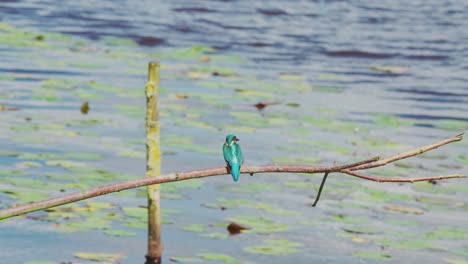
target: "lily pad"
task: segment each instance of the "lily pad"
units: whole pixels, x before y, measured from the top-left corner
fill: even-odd
[[[196,232],[202,232],[206,229],[205,225],[199,224],[189,224],[191,225],[187,225],[180,228],[187,231]]]
[[[174,262],[187,263],[198,262],[202,262],[202,259],[201,259],[197,257],[170,257],[169,259]]]
[[[231,257],[227,255],[216,253],[203,253],[201,254],[197,254],[197,256],[204,260],[215,261],[219,262],[220,263],[226,263],[237,264],[241,262],[238,259]]]
[[[414,214],[419,215],[424,213],[424,211],[420,209],[416,208],[402,206],[396,205],[388,205],[383,207],[386,210],[398,212],[408,214]]]
[[[389,260],[391,259],[391,255],[377,252],[370,252],[358,251],[360,252],[356,252],[352,255],[354,255],[358,257],[366,259],[383,260]]]
[[[375,241],[381,244],[385,247],[401,249],[417,250],[424,249],[431,249],[436,248],[429,241],[425,240],[413,239],[397,240],[393,240],[386,238],[382,238],[384,239],[379,239]]]
[[[106,230],[103,232],[107,235],[118,236],[135,236],[136,234],[135,232],[123,230],[116,230],[112,229],[110,230]]]
[[[116,263],[119,260],[124,258],[124,256],[120,254],[99,253],[98,253],[78,252],[74,254],[74,257],[81,259],[93,261]]]
[[[257,254],[276,255],[288,255],[294,253],[299,252],[299,250],[303,245],[297,242],[292,242],[288,240],[273,240],[269,239],[264,241],[264,244],[244,248],[244,250],[248,252]]]
[[[261,217],[255,216],[244,216],[235,216],[228,219],[229,221],[234,222],[252,229],[244,231],[247,233],[251,232],[255,233],[268,234],[276,232],[281,232],[286,230],[290,228],[287,224],[277,223],[270,219],[262,216]]]
[[[50,160],[46,161],[46,164],[50,166],[55,166],[62,167],[67,169],[71,169],[79,167],[84,167],[88,166],[84,163],[72,161],[66,160]]]
[[[464,239],[468,238],[468,230],[465,228],[456,227],[452,226],[440,226],[442,227],[438,227],[435,231],[428,232],[423,235],[428,239]]]
[[[392,127],[407,126],[413,125],[413,122],[407,121],[408,120],[403,120],[400,118],[396,116],[387,114],[377,114],[375,120],[374,119],[375,124],[382,126]]]
[[[403,74],[408,72],[409,71],[409,67],[401,66],[372,66],[368,68],[374,71],[385,73],[393,74],[397,75],[398,74]]]
[[[342,229],[347,232],[349,233],[358,234],[369,234],[369,235],[381,233],[381,231],[374,229],[368,226],[353,226],[349,227],[343,227]]]

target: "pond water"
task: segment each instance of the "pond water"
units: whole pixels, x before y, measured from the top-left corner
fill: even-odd
[[[54,1],[10,1],[0,3],[0,208],[48,198],[110,183],[142,177],[145,172],[144,88],[148,61],[162,62],[161,103],[163,173],[224,165],[221,149],[226,133],[238,135],[245,157],[245,165],[280,164],[329,165],[380,156],[389,156],[450,137],[468,129],[468,47],[468,2],[464,1],[289,1],[172,1],[70,1],[58,4]],[[410,184],[374,183],[336,174],[330,176],[318,207],[311,207],[322,175],[286,174],[258,174],[254,176],[242,175],[236,184],[229,175],[162,185],[164,262],[249,263],[416,263],[468,263],[468,183],[466,179]],[[145,187],[2,221],[0,225],[0,257],[3,263],[92,263],[94,258],[104,263],[142,263],[146,252]],[[468,173],[467,139],[431,152],[367,172],[372,175],[391,177],[414,177]],[[248,232],[229,237],[226,227],[232,221],[251,228]],[[80,109],[85,101],[90,103],[86,115]],[[260,102],[268,104],[262,111],[253,106]]]

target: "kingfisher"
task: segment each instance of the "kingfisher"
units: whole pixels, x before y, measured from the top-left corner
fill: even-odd
[[[232,176],[234,181],[238,181],[240,170],[243,160],[242,156],[242,152],[239,144],[237,144],[238,138],[234,135],[231,134],[226,136],[226,140],[224,144],[223,145],[223,155],[229,170]]]

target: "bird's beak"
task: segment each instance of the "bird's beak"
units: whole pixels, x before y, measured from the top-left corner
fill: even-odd
[[[240,141],[240,138],[239,140],[236,136],[235,141]]]

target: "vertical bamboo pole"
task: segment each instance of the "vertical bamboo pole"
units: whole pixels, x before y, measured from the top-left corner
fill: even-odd
[[[161,162],[160,139],[159,107],[160,79],[160,62],[150,62],[148,66],[148,81],[146,85],[145,90],[147,105],[146,128],[146,139],[147,177],[155,177],[160,175]],[[159,184],[147,186],[148,210],[148,251],[146,257],[146,264],[161,264],[162,246],[160,236],[161,215],[160,212],[160,189]]]

